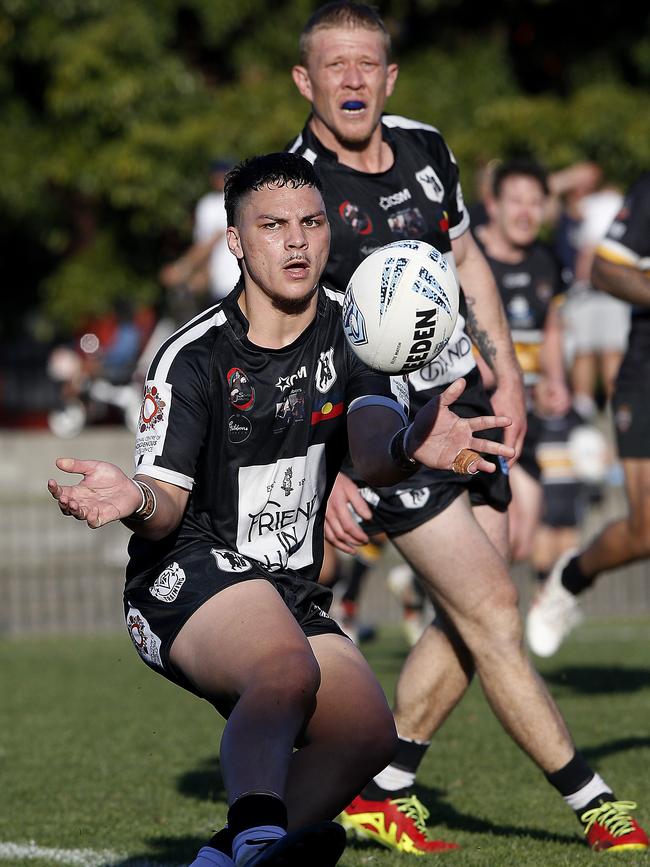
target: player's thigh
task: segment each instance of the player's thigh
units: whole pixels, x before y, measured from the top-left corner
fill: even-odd
[[[202,604],[183,626],[174,640],[170,653],[171,662],[205,697],[238,696],[256,679],[262,676],[273,677],[274,673],[281,678],[283,671],[294,676],[296,672],[304,671],[308,679],[317,681],[318,671],[309,643],[293,615],[274,586],[264,579],[251,579],[225,588]]]
[[[466,494],[455,500],[440,514],[413,530],[395,538],[393,542],[422,578],[425,586],[455,620],[455,615],[476,617],[479,607],[510,606],[516,602],[516,591],[510,577],[505,561],[476,518]]]
[[[325,739],[359,744],[359,740],[372,742],[378,738],[384,739],[389,746],[395,736],[393,717],[385,695],[374,673],[357,647],[346,637],[332,633],[310,636],[309,641],[320,669],[321,677],[316,709],[306,729],[305,738],[307,742]]]

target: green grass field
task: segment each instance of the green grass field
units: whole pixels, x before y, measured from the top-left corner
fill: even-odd
[[[0,712],[0,863],[46,867],[56,864],[89,867],[155,867],[186,864],[226,815],[217,756],[221,724],[211,708],[147,670],[137,657],[126,636],[70,638],[24,638],[0,642],[1,699]],[[434,857],[451,867],[470,865],[552,867],[593,864],[595,858],[615,859],[618,865],[648,863],[645,854],[593,855],[583,845],[576,820],[541,775],[502,732],[475,684],[434,741],[421,770],[419,795],[431,811],[430,826],[435,835],[461,843],[461,850]],[[639,801],[638,817],[647,829],[650,823],[650,620],[592,622],[580,628],[561,654],[540,666],[586,758],[614,787],[619,798]],[[406,649],[400,634],[392,629],[364,647],[389,696]],[[345,867],[378,867],[426,861],[351,842],[340,863]]]

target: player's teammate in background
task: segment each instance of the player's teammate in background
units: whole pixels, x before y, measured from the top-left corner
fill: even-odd
[[[165,341],[150,367],[137,439],[135,481],[112,464],[60,458],[58,468],[85,476],[74,486],[47,483],[61,510],[95,528],[120,519],[133,531],[124,599],[127,625],[137,651],[151,668],[208,701],[228,719],[221,742],[221,768],[229,798],[228,824],[199,854],[193,867],[263,866],[328,867],[336,863],[346,840],[340,824],[328,822],[392,755],[396,746],[394,723],[381,688],[361,654],[326,614],[332,594],[316,582],[321,563],[325,504],[347,447],[362,473],[379,484],[392,484],[412,473],[412,460],[449,468],[464,447],[512,458],[511,447],[473,437],[471,432],[510,424],[507,418],[460,419],[447,409],[464,387],[455,382],[440,399],[427,403],[408,428],[400,399],[408,403],[405,382],[369,370],[353,354],[343,334],[340,303],[318,287],[328,254],[330,234],[318,178],[308,161],[287,153],[263,156],[241,164],[229,174],[226,186],[229,246],[242,265],[244,282],[223,302],[193,320]],[[278,384],[299,380],[305,412],[291,423],[279,422]],[[477,455],[476,469],[492,473],[495,467]]]
[[[511,559],[516,562],[530,560],[534,538],[541,516],[543,498],[536,452],[541,423],[535,411],[536,390],[543,379],[546,409],[558,416],[570,409],[570,397],[565,378],[561,322],[556,301],[563,289],[559,268],[551,252],[537,240],[543,223],[549,191],[546,171],[536,162],[521,159],[501,163],[493,170],[491,194],[485,198],[487,221],[475,229],[475,237],[492,271],[506,312],[518,360],[523,372],[527,400],[528,424],[521,456],[510,472],[512,499],[508,510]],[[487,388],[491,387],[491,370],[483,364],[483,378]]]
[[[475,671],[499,721],[577,813],[591,846],[646,845],[648,840],[575,748],[559,712],[524,651],[516,591],[508,571],[507,468],[500,465],[490,477],[451,472],[417,471],[404,486],[371,488],[372,509],[349,476],[340,476],[328,503],[327,538],[348,553],[368,541],[367,531],[384,530],[425,583],[439,616],[411,651],[399,677],[394,711],[400,740],[397,757],[344,812],[343,821],[365,836],[397,850],[421,854],[451,847],[426,837],[426,810],[413,793],[416,771],[432,736],[462,697]],[[454,158],[437,130],[414,120],[381,114],[398,76],[398,66],[389,60],[390,38],[374,8],[343,0],[320,7],[305,25],[300,42],[300,64],[293,69],[294,82],[313,109],[303,132],[289,147],[313,162],[324,184],[324,197],[332,229],[332,250],[323,280],[342,292],[355,268],[375,247],[405,237],[420,238],[436,246],[457,270],[465,295],[465,310],[445,351],[429,365],[409,376],[411,400],[417,406],[459,376],[467,376],[467,390],[455,410],[460,414],[489,411],[490,405],[473,361],[470,334],[495,375],[494,407],[514,418],[505,439],[520,452],[525,426],[524,392],[504,312],[490,269],[472,238]],[[349,504],[367,523],[361,528],[350,514]]]
[[[526,630],[528,642],[535,653],[542,656],[552,656],[581,617],[578,598],[601,573],[650,556],[650,277],[650,173],[641,177],[629,191],[618,214],[597,249],[592,271],[593,285],[633,305],[628,347],[619,371],[612,401],[618,450],[623,466],[629,515],[607,525],[584,550],[567,552],[556,563],[528,615]]]

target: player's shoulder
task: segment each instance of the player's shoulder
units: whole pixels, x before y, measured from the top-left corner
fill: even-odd
[[[223,301],[197,315],[179,328],[162,343],[151,362],[149,377],[168,379],[171,370],[185,364],[195,364],[203,362],[207,365],[222,326],[226,324],[227,318],[223,308]]]
[[[444,138],[439,129],[430,124],[400,115],[386,114],[381,116],[381,122],[385,129],[390,131],[390,135],[414,143],[419,142],[428,147],[432,147],[449,150]]]

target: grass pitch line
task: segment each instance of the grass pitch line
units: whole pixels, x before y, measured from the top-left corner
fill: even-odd
[[[174,865],[137,858],[132,859],[110,850],[72,849],[64,849],[41,847],[32,841],[28,844],[19,844],[8,842],[0,843],[0,861],[4,860],[14,862],[32,860],[44,860],[71,867],[182,867],[182,865]]]

